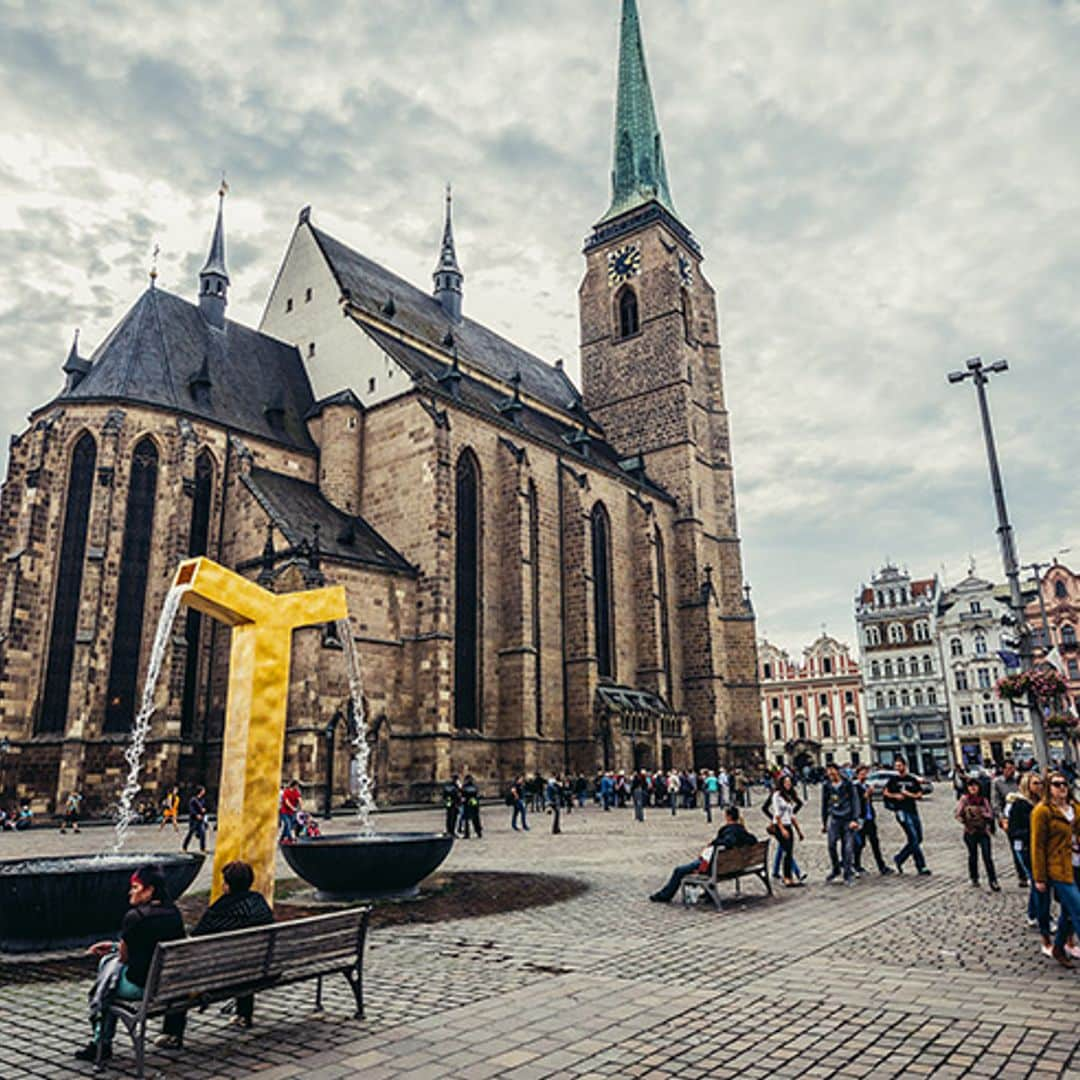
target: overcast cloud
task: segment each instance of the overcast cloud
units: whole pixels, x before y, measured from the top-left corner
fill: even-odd
[[[706,273],[718,289],[744,557],[762,634],[796,652],[821,630],[851,640],[853,593],[886,556],[920,574],[961,578],[972,555],[984,577],[1001,573],[973,389],[947,386],[944,373],[973,355],[1009,358],[1013,370],[993,383],[992,398],[1012,515],[1025,561],[1071,546],[1079,564],[1075,355],[1080,336],[1080,137],[1080,4],[1042,0],[910,0],[902,4],[792,0],[639,0],[674,200],[707,254]],[[311,203],[317,223],[425,288],[437,256],[443,181],[455,182],[457,233],[469,313],[578,376],[576,294],[583,236],[607,207],[618,26],[618,0],[385,0],[344,4],[0,3],[0,350],[5,368],[0,431],[21,431],[28,411],[56,394],[73,327],[81,327],[86,356],[143,289],[155,242],[163,287],[192,297],[209,236],[219,170],[227,169],[231,317],[256,325],[299,207]]]

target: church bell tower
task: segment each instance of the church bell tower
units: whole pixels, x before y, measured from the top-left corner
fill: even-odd
[[[625,457],[642,456],[647,476],[676,498],[672,537],[677,575],[676,615],[686,660],[682,698],[692,719],[696,763],[709,768],[719,762],[749,765],[763,752],[757,684],[754,616],[744,586],[737,526],[728,419],[724,398],[715,292],[701,271],[702,250],[675,210],[646,64],[636,0],[623,0],[618,78],[611,205],[585,243],[586,272],[579,293],[584,404],[611,444]]]

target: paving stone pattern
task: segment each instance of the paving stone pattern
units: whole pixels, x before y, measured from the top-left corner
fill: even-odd
[[[185,1049],[150,1053],[147,1075],[161,1077],[392,1078],[676,1077],[798,1078],[931,1076],[1080,1078],[1080,972],[1065,972],[1038,954],[1038,937],[1024,925],[1025,893],[1016,888],[1003,838],[994,847],[1005,890],[997,895],[967,885],[964,848],[943,792],[924,807],[932,877],[867,875],[853,889],[823,884],[827,858],[811,805],[803,816],[809,840],[796,851],[811,884],[765,901],[757,881],[743,882],[743,900],[716,914],[709,906],[651,905],[646,896],[712,836],[701,812],[651,813],[638,825],[629,811],[605,813],[593,807],[563,817],[563,835],[550,835],[550,819],[535,816],[529,833],[513,833],[502,806],[487,809],[484,840],[457,843],[447,868],[548,872],[585,879],[591,887],[573,900],[512,913],[372,931],[366,965],[367,1020],[350,1019],[351,994],[342,980],[327,984],[324,1015],[313,1013],[313,985],[260,995],[254,1030],[237,1033],[216,1007],[191,1017]],[[6,1031],[0,1053],[2,1077],[69,1077],[92,1073],[70,1056],[86,1039],[86,977],[68,965],[34,966],[4,963]],[[106,839],[103,829],[65,837],[44,831],[0,837],[0,855],[98,850]],[[380,823],[387,831],[438,827],[439,813],[386,814]],[[132,845],[145,850],[170,848],[175,838],[139,828]],[[120,1033],[110,1074],[132,1076],[130,1046]],[[887,851],[901,846],[900,832],[888,817],[881,825]],[[755,807],[746,813],[750,829],[761,832],[764,820]]]

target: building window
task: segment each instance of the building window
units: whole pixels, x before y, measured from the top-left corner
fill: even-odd
[[[885,678],[890,679],[893,677],[893,662],[890,660],[885,660],[883,669]]]
[[[65,732],[87,536],[88,519],[91,506],[96,458],[96,442],[89,433],[84,433],[75,444],[69,468],[66,506],[61,540],[43,695],[35,730],[39,732]]]
[[[849,737],[856,737],[858,733],[857,725],[857,721],[855,717],[847,717],[847,729]],[[853,756],[853,762],[857,764],[857,758]]]
[[[880,691],[875,692],[875,708],[879,710],[883,709],[885,706],[883,693]]]
[[[795,702],[795,706],[798,710],[803,708],[803,699],[802,695],[796,695]]]
[[[116,611],[106,703],[104,729],[107,733],[128,731],[134,719],[136,691],[141,648],[146,591],[152,547],[152,531],[158,472],[158,451],[152,439],[144,438],[136,446],[132,456],[120,566]]]
[[[772,679],[772,668],[770,663],[767,662],[763,664],[763,677],[766,679]]]
[[[800,740],[805,740],[807,736],[806,723],[800,719],[797,724],[797,735]]]
[[[897,704],[897,696],[895,691],[890,690],[887,696],[888,704],[889,708],[896,708]]]
[[[615,670],[612,601],[613,597],[611,574],[610,525],[607,511],[599,501],[594,507],[591,516],[591,533],[595,643],[598,676],[614,678]]]
[[[900,702],[901,706],[906,708],[910,706],[910,694],[907,688],[905,688],[900,691]]]
[[[1054,589],[1055,597],[1059,599],[1064,599],[1068,597],[1067,588],[1064,581],[1059,579],[1055,582]]]
[[[928,704],[933,705],[937,704],[937,696],[935,687],[932,686],[927,688],[926,695]]]
[[[540,534],[538,497],[535,482],[530,478],[527,489],[531,619],[532,644],[535,651],[533,692],[535,717],[535,727],[537,734],[543,734],[541,642],[541,619]],[[667,662],[665,658],[665,677],[667,677]]]
[[[673,704],[673,677],[671,656],[667,585],[666,580],[666,564],[665,547],[659,527],[656,527],[654,533],[657,567],[658,602],[660,610],[661,659],[664,669],[664,675],[668,703]]]
[[[923,703],[923,693],[921,688],[915,688],[913,691],[913,704],[920,707]]]
[[[896,644],[903,643],[906,639],[905,627],[901,624],[895,623],[890,625],[888,629],[889,641]]]
[[[819,703],[822,707],[826,707],[828,704],[828,694],[819,694]]]
[[[1062,645],[1076,645],[1076,632],[1075,627],[1071,624],[1064,624],[1061,628],[1060,632]]]
[[[779,711],[780,707],[780,699],[777,697],[773,697],[771,700],[771,706],[774,711]]]
[[[479,467],[473,452],[466,450],[459,456],[456,471],[455,541],[454,696],[454,723],[457,730],[476,729],[480,728],[480,674],[481,496]]]
[[[974,650],[976,655],[981,656],[987,655],[987,642],[984,634],[980,633],[975,634],[974,643]]]
[[[871,626],[866,628],[866,641],[868,646],[876,646],[881,644],[880,628],[876,626]]]
[[[860,756],[858,751],[851,751],[851,763],[853,767],[858,767],[860,763]]]
[[[308,352],[307,354],[309,358],[314,357],[315,353],[316,347],[314,342],[309,342],[308,347]]]
[[[930,641],[930,636],[929,625],[924,621],[920,621],[914,624],[914,637],[916,641]]]
[[[368,393],[374,393],[376,389],[376,377],[369,377],[368,382]]]
[[[823,670],[825,674],[832,674],[833,669],[832,664],[832,657],[823,657]]]
[[[983,715],[984,723],[988,725],[995,725],[998,721],[998,717],[996,707],[994,703],[985,703],[983,706]]]
[[[966,670],[958,669],[954,672],[955,682],[956,691],[964,691],[969,689]]]
[[[922,668],[923,674],[933,674],[933,663],[930,655],[927,654],[922,657]]]
[[[1013,722],[1019,724],[1025,724],[1029,721],[1025,709],[1018,707],[1013,707],[1012,714]],[[1078,703],[1078,708],[1080,708],[1080,703]]]
[[[312,298],[312,288],[308,287],[305,291],[305,303],[310,302]]]
[[[879,661],[874,660],[871,664],[871,679],[879,679],[881,674]]]
[[[773,723],[773,733],[774,741],[780,741],[782,738],[782,728],[780,723]]]
[[[849,690],[844,692],[844,696],[845,704],[850,705],[854,704],[854,692]]]
[[[968,705],[960,706],[959,713],[961,726],[973,726],[973,712],[972,707]]]
[[[684,338],[690,345],[694,343],[692,306],[689,295],[685,288],[680,290],[680,300],[681,312],[684,329]]]
[[[286,313],[292,312],[293,308],[293,298],[290,297],[286,299],[285,308]]]
[[[821,722],[823,738],[831,738],[831,721],[827,718],[823,718]]]
[[[991,685],[990,669],[983,667],[977,668],[977,682],[979,689],[990,689]]]
[[[952,638],[950,641],[950,652],[953,657],[961,657],[963,652],[961,638]]]
[[[975,613],[981,613],[981,603],[977,600],[971,600],[969,606],[970,612]]]
[[[195,470],[195,481],[187,553],[190,558],[207,554],[212,501],[213,461],[208,451],[204,450],[196,457]],[[189,607],[185,622],[185,633],[186,651],[184,669],[184,680],[181,701],[181,740],[188,740],[193,736],[197,702],[199,648],[202,614]]]
[[[627,338],[639,332],[639,323],[638,302],[634,290],[629,286],[624,286],[617,299],[617,306],[620,338]]]
[[[904,677],[907,672],[905,658],[901,657],[896,660],[896,672],[899,677]]]
[[[1067,662],[1067,669],[1069,680],[1075,680],[1080,679],[1080,662],[1075,658],[1070,657]]]

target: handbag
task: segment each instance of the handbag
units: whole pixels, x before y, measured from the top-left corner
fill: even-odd
[[[773,837],[780,837],[780,830],[778,825],[774,822],[770,822],[766,827],[766,833]]]

